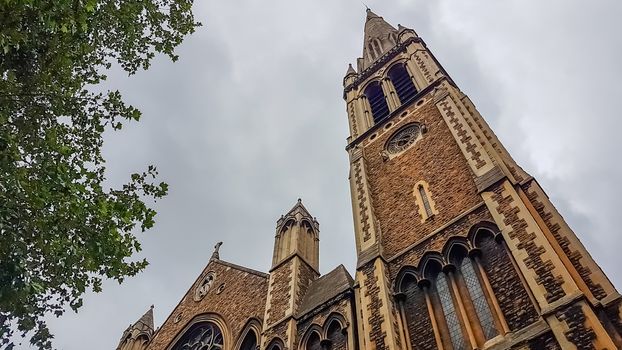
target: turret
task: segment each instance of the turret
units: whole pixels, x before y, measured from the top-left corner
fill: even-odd
[[[294,206],[288,213],[282,216],[277,222],[274,251],[272,264],[274,268],[284,260],[296,254],[314,269],[319,271],[319,224],[315,218],[309,213],[302,203],[300,198]]]
[[[153,336],[154,332],[153,310],[154,306],[152,305],[148,311],[137,321],[126,329],[123,334],[119,344],[116,350],[142,350],[146,349]]]

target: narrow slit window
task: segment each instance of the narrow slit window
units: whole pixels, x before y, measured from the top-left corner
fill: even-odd
[[[430,204],[429,201],[426,190],[424,189],[423,185],[418,185],[418,189],[427,217],[430,217],[434,215]]]
[[[376,52],[376,56],[379,57],[382,55],[382,50],[381,45],[378,39],[374,39],[373,42],[374,49]]]

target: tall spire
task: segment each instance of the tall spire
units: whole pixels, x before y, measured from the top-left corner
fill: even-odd
[[[366,19],[364,29],[364,37],[363,56],[359,63],[358,71],[360,72],[366,68],[378,58],[382,56],[387,51],[397,44],[397,36],[398,30],[387,22],[381,17],[374,13],[371,9],[367,8],[366,13]]]

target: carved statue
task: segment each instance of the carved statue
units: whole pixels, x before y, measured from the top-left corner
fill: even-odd
[[[214,251],[211,257],[211,259],[219,259],[219,251],[220,247],[223,243],[224,242],[219,242],[215,245],[214,250]]]

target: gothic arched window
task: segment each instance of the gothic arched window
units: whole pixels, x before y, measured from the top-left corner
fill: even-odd
[[[329,346],[328,346],[330,350],[347,350],[347,335],[343,329],[341,324],[336,320],[332,320],[328,327],[326,335],[329,342],[328,341]]]
[[[466,350],[467,346],[465,338],[463,333],[461,321],[454,298],[459,297],[459,295],[455,295],[452,286],[451,276],[442,271],[441,264],[434,262],[427,268],[426,275],[431,281],[431,293],[433,294],[434,306],[434,311],[443,329],[442,336],[444,342],[449,343],[446,347],[456,350]]]
[[[494,316],[492,312],[491,303],[486,295],[482,286],[482,280],[486,277],[481,274],[482,272],[476,260],[468,256],[466,248],[458,246],[453,249],[451,261],[456,268],[456,274],[457,284],[470,321],[473,326],[476,337],[481,344],[499,334]]]
[[[245,337],[240,348],[240,350],[256,350],[257,348],[258,343],[257,336],[253,331],[249,331]]]
[[[176,344],[172,349],[175,350],[219,350],[224,349],[224,344],[222,332],[218,326],[211,322],[201,322],[192,326]]]
[[[386,101],[385,96],[380,83],[376,81],[377,82],[373,82],[366,88],[364,93],[370,105],[374,123],[377,123],[389,115],[389,109]]]
[[[392,82],[401,103],[403,105],[411,101],[417,94],[417,90],[413,82],[411,77],[406,68],[404,64],[400,63],[395,65],[388,71],[387,75]]]
[[[429,339],[435,339],[434,328],[432,324],[432,320],[429,313],[429,287],[429,281],[419,284],[414,272],[405,272],[399,280],[399,293],[402,297],[398,299],[398,304],[400,309],[402,320],[408,339],[415,349],[430,350],[437,349],[436,344]]]
[[[267,348],[269,350],[280,350],[284,349],[284,345],[283,341],[277,338],[274,338],[269,344]]]
[[[306,343],[306,350],[322,350],[320,335],[317,332],[313,331],[311,335],[309,337]]]

